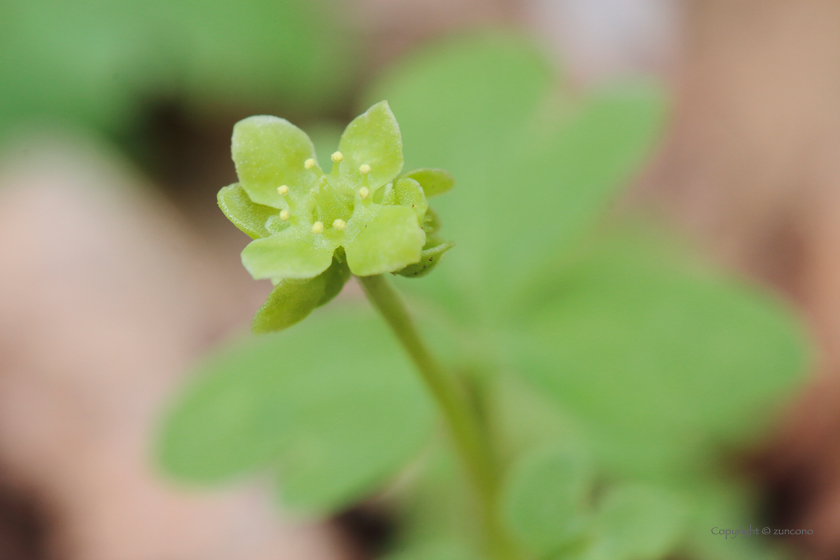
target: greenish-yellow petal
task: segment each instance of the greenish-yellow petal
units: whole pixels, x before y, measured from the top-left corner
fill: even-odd
[[[421,251],[425,241],[425,234],[418,224],[416,216],[412,209],[401,206],[383,206],[377,208],[361,232],[345,247],[348,265],[353,273],[358,276],[366,276],[401,270],[410,264],[417,263],[420,259]]]
[[[442,169],[436,169],[422,168],[404,173],[401,177],[415,179],[422,187],[426,197],[438,196],[447,192],[453,188],[455,183],[454,177],[448,172]]]
[[[239,183],[222,188],[217,195],[218,205],[227,218],[239,229],[254,239],[272,235],[266,228],[266,223],[269,218],[278,213],[277,209],[254,203]]]
[[[421,253],[420,262],[409,265],[396,273],[402,276],[416,278],[422,277],[430,273],[438,264],[445,253],[454,246],[454,243],[447,241],[443,241],[430,246],[424,247]]]
[[[428,206],[428,204],[422,188],[416,180],[409,178],[402,178],[397,181],[394,186],[394,190],[396,197],[396,203],[405,207],[411,208],[417,217],[418,223],[422,225]]]
[[[329,267],[335,247],[327,243],[318,243],[306,236],[299,235],[297,231],[289,229],[270,237],[253,241],[242,251],[242,261],[244,266],[255,279],[263,279],[270,278],[276,281],[287,279],[303,279],[315,277]]]
[[[317,307],[326,303],[336,296],[349,278],[350,273],[346,263],[333,259],[331,266],[325,271],[316,277],[308,279],[288,279],[280,281],[271,293],[265,303],[255,314],[252,324],[252,330],[258,334],[282,330],[299,322],[305,318]]]
[[[300,129],[284,119],[271,116],[253,116],[238,122],[234,127],[232,142],[232,155],[240,183],[248,194],[252,201],[277,208],[283,208],[282,197],[277,191],[278,187],[286,184],[289,188],[289,196],[297,197],[308,193],[316,177],[311,171],[304,168],[304,163],[307,159],[316,157],[313,146],[307,135]]]
[[[391,181],[398,175],[403,165],[403,153],[401,136],[399,126],[386,100],[381,101],[352,121],[344,131],[339,144],[339,150],[344,156],[343,168],[355,175],[359,173],[360,166],[365,165],[370,167],[369,179],[371,188],[375,188]]]

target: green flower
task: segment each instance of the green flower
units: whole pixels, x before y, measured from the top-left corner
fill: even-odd
[[[240,182],[222,189],[217,196],[220,208],[235,226],[254,239],[242,252],[242,263],[255,279],[271,279],[276,286],[263,307],[255,315],[253,327],[256,332],[279,330],[302,320],[314,308],[327,302],[337,295],[350,275],[367,276],[390,272],[415,277],[428,273],[452,244],[436,238],[439,221],[428,205],[427,198],[448,191],[455,182],[445,170],[421,169],[401,174],[403,163],[402,143],[399,126],[386,101],[380,102],[352,121],[342,134],[338,149],[332,156],[332,170],[327,174],[319,168],[311,141],[304,132],[284,119],[270,116],[254,116],[236,123],[232,139],[232,154]]]

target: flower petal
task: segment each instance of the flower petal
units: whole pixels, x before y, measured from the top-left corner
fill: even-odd
[[[255,203],[250,198],[239,183],[222,188],[217,195],[217,201],[220,208],[225,215],[234,225],[253,239],[271,236],[265,225],[268,219],[277,214],[277,209]]]
[[[438,264],[445,253],[454,246],[454,242],[443,241],[430,247],[422,249],[420,261],[414,264],[409,265],[395,273],[402,276],[414,278],[422,277],[430,273]]]
[[[271,116],[253,116],[238,122],[234,127],[232,142],[232,155],[240,182],[252,201],[277,208],[282,208],[282,196],[278,194],[277,188],[283,184],[289,187],[291,195],[307,193],[315,180],[315,175],[304,168],[304,162],[309,158],[315,158],[313,144],[304,132],[284,119]]]
[[[345,247],[348,265],[353,273],[358,276],[366,276],[396,271],[419,261],[422,248],[425,242],[425,233],[418,225],[417,218],[412,209],[401,206],[383,206],[377,208],[359,235]]]
[[[253,241],[242,251],[242,263],[255,280],[269,278],[277,281],[288,279],[302,279],[311,278],[318,275],[330,266],[335,247],[323,242],[316,244],[315,240],[299,235],[297,231],[289,229],[270,237]]]
[[[252,324],[252,331],[258,334],[282,330],[295,324],[307,317],[315,308],[328,302],[340,292],[350,275],[349,269],[345,263],[333,259],[331,266],[325,271],[314,278],[302,280],[296,279],[288,279],[280,281],[271,293],[265,303],[255,314]]]
[[[421,168],[402,174],[401,178],[411,178],[418,182],[422,187],[426,197],[438,196],[447,192],[453,188],[455,183],[454,177],[448,172],[442,169]]]
[[[369,165],[371,169],[369,177],[370,187],[374,189],[393,180],[403,167],[403,156],[401,136],[398,124],[386,101],[381,101],[352,121],[344,131],[339,144],[339,150],[344,156],[348,172],[352,174],[358,174],[359,165]]]
[[[396,203],[405,207],[411,208],[417,217],[418,223],[422,225],[428,207],[428,203],[420,185],[416,180],[409,178],[402,178],[395,182],[394,189],[396,197]]]

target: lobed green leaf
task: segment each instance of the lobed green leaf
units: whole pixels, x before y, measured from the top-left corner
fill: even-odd
[[[710,457],[709,449],[723,442],[736,442],[757,436],[774,409],[789,398],[790,392],[800,384],[807,360],[800,329],[785,306],[747,286],[722,278],[688,261],[686,257],[657,244],[655,239],[624,234],[619,238],[606,238],[556,273],[545,273],[521,308],[523,316],[508,338],[518,371],[540,387],[560,405],[583,420],[604,461],[620,470],[663,468],[690,470],[702,467],[698,457]]]
[[[380,321],[368,311],[356,308],[344,312],[327,314],[280,334],[266,335],[234,345],[205,361],[166,417],[158,444],[160,460],[167,471],[176,477],[200,483],[218,483],[263,469],[278,471],[282,500],[289,506],[305,512],[326,512],[339,510],[382,485],[417,452],[430,434],[434,416],[430,401],[403,354]]]
[[[502,498],[503,518],[512,534],[536,556],[544,556],[582,537],[589,524],[588,513],[586,509],[588,496],[592,489],[593,473],[586,461],[579,455],[553,447],[546,447],[529,452],[516,463],[506,479]]]
[[[611,558],[615,560],[645,560],[664,557],[674,550],[682,536],[686,520],[686,509],[679,499],[667,491],[653,486],[641,484],[631,484],[611,489],[603,499],[596,523],[600,538],[596,547],[604,558]]]

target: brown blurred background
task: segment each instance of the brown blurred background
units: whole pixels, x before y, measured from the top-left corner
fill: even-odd
[[[145,135],[152,154],[142,169],[94,141],[39,130],[6,146],[0,161],[0,303],[0,560],[118,560],[324,558],[363,557],[364,546],[386,530],[373,519],[350,515],[334,523],[292,527],[273,507],[259,483],[207,495],[177,490],[161,482],[147,458],[146,433],[160,403],[195,357],[244,325],[269,289],[250,280],[237,259],[244,241],[216,209],[212,192],[235,179],[228,153],[233,114],[218,113],[215,119],[196,120],[175,101],[153,104],[145,114]],[[516,24],[533,30],[581,89],[634,72],[656,73],[670,85],[675,99],[671,127],[655,161],[627,196],[624,204],[661,214],[697,240],[721,264],[744,272],[791,297],[807,316],[820,350],[819,376],[806,397],[792,409],[770,447],[755,450],[743,466],[759,479],[779,524],[813,528],[814,535],[800,541],[803,557],[828,560],[840,557],[840,153],[840,2],[828,0],[352,0],[341,7],[362,41],[363,62],[353,88],[418,43],[443,32],[482,23]],[[350,117],[349,103],[335,110],[335,119]]]

